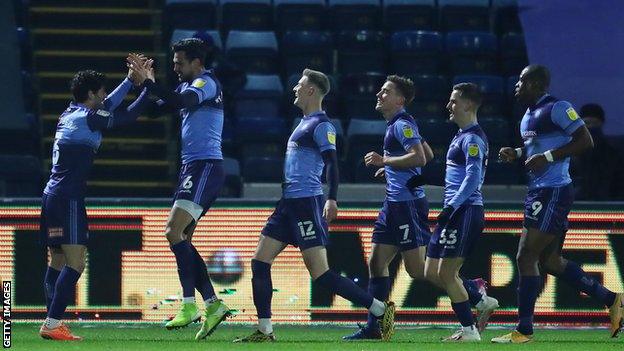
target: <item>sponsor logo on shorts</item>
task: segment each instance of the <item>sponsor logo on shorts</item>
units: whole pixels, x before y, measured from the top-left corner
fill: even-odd
[[[48,228],[48,236],[49,238],[62,237],[64,232],[62,227],[54,227],[52,228]]]

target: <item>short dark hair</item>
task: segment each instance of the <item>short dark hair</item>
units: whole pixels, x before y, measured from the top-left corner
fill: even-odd
[[[542,65],[537,64],[533,64],[526,67],[527,70],[525,74],[525,79],[530,81],[536,83],[541,90],[547,90],[550,84],[550,73],[547,67]]]
[[[395,75],[387,76],[386,80],[394,84],[397,88],[400,93],[405,99],[405,107],[412,102],[415,96],[415,89],[413,81],[411,79],[401,76]]]
[[[466,99],[474,103],[477,107],[477,108],[481,106],[483,99],[479,86],[477,84],[468,82],[469,83],[460,83],[453,86],[453,90],[459,91],[461,98]]]
[[[186,59],[190,62],[198,58],[202,65],[211,64],[213,59],[214,54],[214,50],[208,50],[208,47],[204,41],[200,39],[196,38],[187,38],[179,41],[173,44],[172,49],[173,53],[184,51]]]
[[[317,87],[324,97],[331,89],[331,85],[328,77],[322,72],[306,68],[301,75],[308,77],[308,80]]]
[[[605,113],[602,107],[599,105],[595,103],[584,104],[580,109],[580,114],[581,118],[589,117],[593,117],[598,119],[602,121],[603,123],[605,120]]]
[[[102,88],[105,84],[105,75],[99,72],[92,70],[84,70],[76,73],[72,79],[70,83],[70,90],[74,98],[74,101],[80,103],[86,101],[88,98],[88,92],[90,91],[95,93]]]

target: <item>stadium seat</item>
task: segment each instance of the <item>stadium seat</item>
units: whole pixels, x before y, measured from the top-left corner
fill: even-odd
[[[503,162],[498,158],[498,153],[501,147],[515,144],[508,141],[502,145],[490,142],[490,151],[484,184],[488,185],[505,184],[513,185],[521,183],[524,178],[524,171],[520,165],[521,164],[516,162],[510,163]]]
[[[443,186],[445,185],[446,159],[446,154],[437,156],[425,165],[421,170],[427,184],[432,185]]]
[[[520,73],[522,69],[528,65],[528,60],[524,36],[518,33],[505,33],[501,39],[501,70],[504,75],[516,75]]]
[[[447,147],[458,130],[457,126],[453,122],[436,118],[431,118],[427,119],[418,117],[417,122],[421,136],[433,147]]]
[[[226,54],[229,60],[249,74],[277,74],[278,69],[277,58],[278,49],[277,40],[273,32],[230,31],[227,37],[226,44]]]
[[[238,160],[224,156],[223,160],[225,179],[224,185],[221,190],[220,197],[242,197],[242,192],[243,186],[241,177],[240,166]]]
[[[220,49],[224,48],[223,47],[222,41],[218,31],[214,30],[208,30],[206,31],[196,30],[174,29],[170,41],[170,46],[179,41],[183,39],[190,38],[201,38],[204,36],[208,36],[212,38],[214,45]]]
[[[165,20],[168,28],[187,29],[209,29],[216,28],[216,16],[217,0],[166,0],[164,12]]]
[[[376,96],[385,82],[387,76],[377,73],[361,73],[349,75],[344,77],[341,83],[341,90],[344,103],[343,110],[348,118],[373,119],[382,118],[375,109],[377,99]]]
[[[329,10],[329,26],[332,31],[336,32],[348,30],[376,30],[381,28],[381,0],[328,0]]]
[[[357,182],[369,182],[373,181],[373,175],[376,170],[374,167],[368,168],[363,165],[363,158],[365,154],[371,151],[375,151],[381,154],[383,153],[383,140],[387,125],[386,121],[382,120],[366,120],[352,119],[347,130],[349,149],[348,147],[346,164],[353,170],[353,179]]]
[[[285,141],[286,127],[286,123],[284,119],[280,118],[254,117],[238,118],[236,125],[236,137],[239,142],[278,142]]]
[[[413,30],[432,30],[437,28],[438,19],[435,0],[383,0],[383,21],[384,29],[389,32]]]
[[[497,33],[516,32],[522,32],[522,28],[520,22],[518,14],[518,0],[492,0],[492,7],[494,15],[494,28]]]
[[[0,196],[15,197],[37,197],[41,195],[43,176],[41,170],[41,165],[39,159],[34,156],[14,155],[0,155]]]
[[[504,113],[503,108],[505,99],[504,90],[504,79],[498,76],[480,75],[463,75],[461,76],[456,76],[453,81],[453,84],[468,82],[474,83],[478,85],[483,96],[483,103],[479,111],[479,116],[494,116]]]
[[[506,117],[502,116],[495,117],[483,117],[478,119],[480,125],[486,134],[490,145],[494,144],[496,145],[513,144],[512,139],[512,132],[511,125]]]
[[[439,32],[416,31],[403,31],[394,33],[391,38],[391,49],[390,53],[391,65],[391,72],[403,75],[430,74],[437,74],[439,69],[440,55],[443,49],[443,44],[442,37]]]
[[[270,118],[279,118],[282,99],[284,91],[280,78],[276,75],[247,75],[246,83],[243,89],[238,92],[236,96],[235,115],[236,118],[256,117],[255,116]]]
[[[326,14],[326,4],[325,0],[274,0],[276,24],[276,29],[281,32],[290,31],[319,31],[325,28]]]
[[[332,70],[333,59],[332,44],[332,38],[330,34],[326,32],[310,31],[287,31],[282,38],[280,48],[280,53],[282,57],[283,76],[288,77],[293,74],[299,74],[306,68],[317,70],[329,74]]]
[[[497,73],[497,39],[495,35],[487,32],[448,32],[446,40],[446,46],[450,61],[451,74],[493,74]]]
[[[330,91],[323,100],[323,108],[330,117],[342,116],[340,109],[341,96],[340,95],[340,88],[333,76],[327,75],[330,82]],[[284,93],[284,101],[287,112],[287,116],[293,118],[301,117],[302,113],[300,109],[293,104],[294,100],[294,96],[293,89],[297,84],[301,77],[301,73],[296,73],[289,76],[287,82],[287,88]]]
[[[245,182],[282,182],[283,178],[284,158],[282,157],[260,156],[243,158],[243,175]]]
[[[386,71],[387,52],[386,51],[386,37],[384,33],[380,31],[344,31],[339,33],[336,48],[338,52],[338,71],[344,75],[361,73],[366,72],[378,72],[382,73]]]
[[[490,14],[489,8],[490,0],[438,0],[438,4],[440,9],[440,25],[443,30],[448,31],[468,30],[477,31],[481,30],[486,31],[490,30],[490,26],[489,22]]]
[[[436,117],[444,119],[448,116],[446,106],[451,92],[449,80],[445,76],[435,75],[418,75],[409,77],[414,82],[415,92],[415,97],[413,102],[407,106],[407,111],[417,118],[426,117]]]
[[[242,158],[253,157],[265,156],[278,157],[283,157],[285,153],[285,149],[286,143],[277,142],[273,141],[267,141],[265,142],[242,142],[240,146],[241,151],[240,154]]]
[[[267,31],[273,29],[273,10],[271,4],[271,0],[220,0],[221,12],[221,29],[226,33],[231,30],[250,31]]]

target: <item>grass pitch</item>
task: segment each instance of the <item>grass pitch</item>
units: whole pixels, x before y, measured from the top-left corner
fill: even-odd
[[[167,331],[161,325],[147,324],[93,324],[70,323],[73,332],[85,339],[80,342],[60,342],[45,340],[38,335],[40,324],[30,323],[12,324],[12,350],[109,350],[152,350],[160,351],[173,350],[252,350],[256,351],[267,350],[321,350],[325,351],[342,350],[428,350],[540,350],[589,351],[624,350],[624,338],[610,339],[606,329],[584,330],[550,330],[536,329],[536,338],[531,344],[519,345],[498,345],[489,343],[491,338],[505,333],[507,329],[490,329],[483,333],[481,343],[448,344],[439,342],[440,338],[449,336],[454,329],[414,329],[399,327],[390,342],[369,341],[353,342],[344,342],[340,340],[342,336],[352,332],[356,329],[339,326],[275,326],[275,334],[278,340],[274,343],[254,344],[235,344],[231,342],[235,337],[247,335],[253,331],[253,327],[228,324],[221,325],[212,336],[201,342],[197,342],[193,340],[199,324],[175,331]]]

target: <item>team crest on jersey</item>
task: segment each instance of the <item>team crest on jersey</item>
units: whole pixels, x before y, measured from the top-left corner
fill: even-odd
[[[579,117],[574,108],[571,107],[566,110],[566,112],[567,114],[570,119],[570,120],[574,121],[578,119]]]
[[[469,144],[468,147],[468,155],[472,157],[478,156],[479,154],[479,148],[477,144]]]
[[[206,84],[206,80],[199,78],[195,80],[194,80],[192,84],[193,87],[198,88],[203,88]]]
[[[330,144],[335,145],[336,143],[336,134],[333,132],[327,132],[327,139]]]
[[[97,110],[96,114],[103,117],[110,117],[111,113],[105,110]]]
[[[413,129],[409,126],[404,126],[403,129],[403,133],[404,137],[408,138],[412,138],[414,135],[414,133]]]

